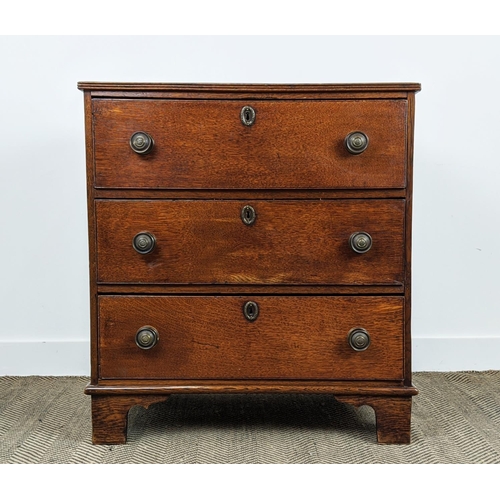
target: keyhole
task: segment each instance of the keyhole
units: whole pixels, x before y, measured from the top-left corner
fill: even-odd
[[[241,213],[241,218],[245,225],[253,225],[256,219],[256,214],[255,210],[252,206],[248,205],[242,208]]]
[[[244,315],[247,320],[252,322],[256,320],[259,314],[259,309],[258,305],[254,302],[253,301],[249,301],[244,304],[243,310],[244,314]]]
[[[240,116],[241,122],[246,126],[252,126],[255,120],[255,111],[252,107],[248,106],[244,106],[241,110],[240,112]]]

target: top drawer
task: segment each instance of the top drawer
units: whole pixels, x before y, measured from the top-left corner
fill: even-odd
[[[328,189],[403,188],[406,184],[406,141],[407,101],[395,99],[377,100],[287,101],[201,100],[93,99],[93,116],[95,159],[95,187],[102,188],[222,189]],[[368,148],[360,154],[350,154],[345,145],[345,137],[353,131],[362,131],[368,138]],[[130,138],[137,131],[145,132],[153,138],[154,146],[148,154],[138,154],[130,148]],[[253,125],[244,125],[240,114],[244,106],[251,106],[256,113]]]

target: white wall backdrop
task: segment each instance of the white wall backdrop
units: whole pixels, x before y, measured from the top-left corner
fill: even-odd
[[[271,83],[421,82],[423,91],[417,95],[415,147],[413,281],[414,370],[473,370],[500,369],[500,204],[500,156],[496,146],[500,143],[500,37],[125,37],[0,37],[0,375],[76,375],[89,373],[89,329],[83,95],[76,87],[78,81],[113,81]]]

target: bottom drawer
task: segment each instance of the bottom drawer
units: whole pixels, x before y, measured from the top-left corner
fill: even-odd
[[[379,380],[399,380],[403,378],[403,317],[404,301],[402,297],[322,296],[100,296],[99,301],[99,378],[104,379],[214,379]],[[148,340],[154,340],[157,332],[157,343],[149,349],[139,348],[137,336],[138,331],[145,331],[142,340],[146,348]],[[369,336],[369,346],[364,350],[355,350],[351,344],[362,346]]]

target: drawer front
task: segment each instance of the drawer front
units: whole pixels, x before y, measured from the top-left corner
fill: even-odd
[[[405,100],[287,101],[259,101],[129,100],[93,99],[95,159],[95,186],[103,188],[237,189],[336,188],[405,188],[407,104]],[[361,154],[349,154],[344,142],[347,135],[355,131],[363,131],[369,138],[368,148]],[[153,138],[154,146],[149,154],[137,154],[130,147],[130,138],[137,131],[145,132]],[[255,122],[250,126],[243,125],[240,114],[244,105],[251,105],[255,111]]]
[[[98,281],[102,283],[235,284],[395,284],[403,283],[404,255],[404,200],[271,201],[253,200],[248,202],[230,201],[103,201],[96,201]],[[372,246],[365,254],[353,251],[350,241],[351,235],[364,231],[372,238]],[[134,237],[141,234],[154,236],[155,246],[151,253],[141,254],[133,246]],[[256,220],[248,225],[243,219],[254,214]]]
[[[104,379],[248,379],[399,380],[403,377],[403,297],[322,297],[286,296],[275,297],[211,296],[100,296],[99,301],[99,378]],[[136,333],[145,326],[152,327],[158,334],[158,343],[149,349],[140,349],[136,343]],[[367,331],[371,342],[365,351],[356,351],[349,345],[348,334],[357,327]],[[250,322],[244,315],[244,305],[253,300],[258,306],[258,317]]]

